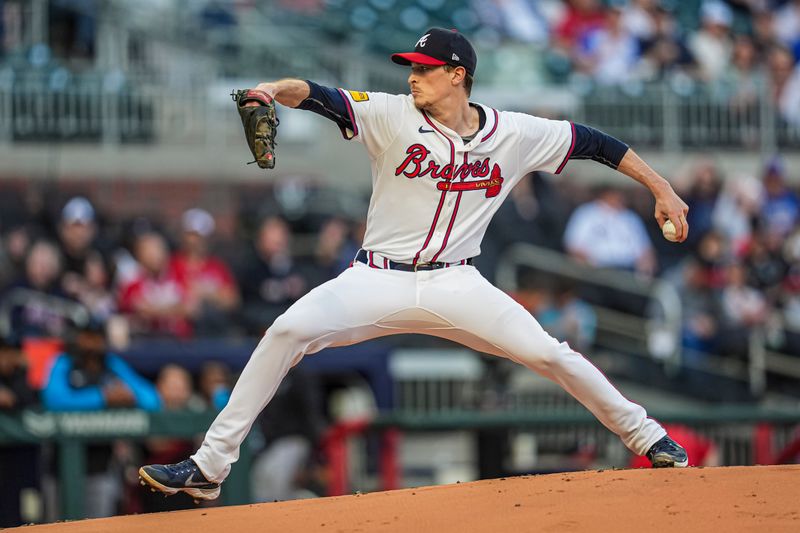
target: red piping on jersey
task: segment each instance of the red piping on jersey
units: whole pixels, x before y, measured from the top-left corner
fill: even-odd
[[[447,192],[448,191],[442,191],[437,209],[425,241],[414,257],[413,264],[416,265],[419,259],[421,253],[429,244],[441,211]],[[425,111],[420,111],[426,121],[432,128],[449,142],[451,150],[450,163],[451,168],[454,168],[455,149],[453,141],[438,128],[428,117]],[[451,173],[451,180],[452,178],[452,171]]]
[[[461,197],[464,191],[459,191],[457,197],[456,202],[452,216],[443,240],[442,245],[439,251],[432,257],[431,261],[435,262],[446,247],[449,239],[449,236],[453,227],[458,211]],[[468,158],[468,154],[466,151],[464,154],[464,165],[468,164],[467,163]],[[462,175],[461,179],[463,183],[463,181],[465,176]]]
[[[491,130],[487,135],[482,138],[480,142],[484,142],[490,138],[496,131],[498,126],[499,117],[498,113],[496,109],[492,109],[492,110],[494,114],[494,124]]]
[[[342,96],[344,100],[345,104],[347,108],[349,117],[353,126],[353,137],[358,136],[358,128],[352,108],[352,107],[348,98],[345,94],[341,88],[337,89]]]
[[[574,149],[575,145],[575,127],[573,122],[570,122],[572,137],[571,144],[568,152],[566,156],[554,174],[560,174],[564,167],[568,161]]]

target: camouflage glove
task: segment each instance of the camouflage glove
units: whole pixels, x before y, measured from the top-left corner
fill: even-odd
[[[260,168],[271,169],[275,167],[275,139],[279,123],[273,98],[264,92],[250,89],[251,90],[236,90],[231,93],[232,99],[236,104],[244,129],[247,142],[255,160],[249,163],[257,163]],[[245,106],[249,102],[256,102],[260,105],[252,106]]]

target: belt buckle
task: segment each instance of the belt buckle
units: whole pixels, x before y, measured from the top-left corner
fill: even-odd
[[[432,263],[428,262],[419,262],[414,264],[414,268],[413,271],[416,272],[417,272],[420,267],[424,266],[428,266]]]

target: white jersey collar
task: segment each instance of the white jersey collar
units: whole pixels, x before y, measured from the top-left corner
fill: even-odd
[[[494,109],[482,104],[475,102],[470,102],[470,104],[479,106],[483,109],[486,119],[484,127],[478,131],[474,138],[469,143],[464,144],[461,136],[456,132],[438,121],[430,114],[423,110],[419,110],[427,120],[433,124],[457,146],[461,146],[465,151],[470,151],[482,142],[489,139],[496,132],[498,117],[498,113]]]

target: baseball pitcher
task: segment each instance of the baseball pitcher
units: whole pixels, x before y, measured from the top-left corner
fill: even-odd
[[[312,290],[275,321],[258,344],[232,392],[230,400],[211,425],[198,452],[178,464],[144,466],[139,471],[143,483],[168,494],[182,491],[202,500],[216,498],[246,435],[290,368],[303,358],[327,347],[349,345],[377,337],[402,333],[422,333],[453,340],[480,352],[508,358],[556,382],[577,399],[636,454],[646,455],[655,467],[686,467],[688,455],[642,407],[626,399],[586,358],[549,335],[525,309],[481,276],[472,265],[490,220],[517,182],[533,170],[559,174],[570,159],[592,159],[618,170],[647,187],[655,198],[655,217],[660,227],[671,220],[680,243],[688,237],[687,208],[668,183],[622,142],[588,126],[498,110],[469,100],[477,62],[475,51],[466,38],[458,32],[434,27],[419,38],[413,52],[393,54],[392,61],[409,67],[409,94],[401,95],[327,88],[310,81],[291,79],[259,84],[255,89],[238,93],[239,109],[262,108],[256,117],[274,117],[272,102],[317,113],[336,123],[345,139],[362,143],[370,158],[373,187],[363,245],[349,268],[336,278]],[[274,167],[274,123],[261,121],[255,132],[246,129],[260,119],[243,116],[248,141],[260,167]]]

